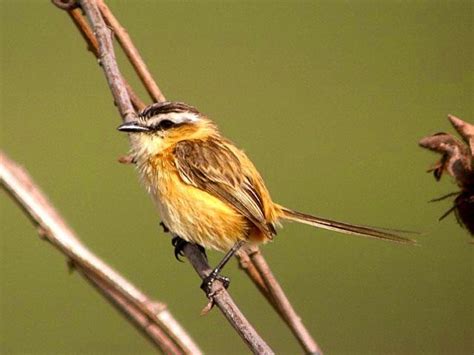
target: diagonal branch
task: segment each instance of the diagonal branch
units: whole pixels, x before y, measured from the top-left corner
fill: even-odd
[[[124,122],[132,121],[136,118],[136,114],[127,91],[123,78],[119,70],[114,52],[111,32],[107,26],[95,2],[90,0],[80,0],[79,2],[91,24],[98,43],[98,57],[104,72],[108,84],[114,99],[115,103]]]
[[[307,354],[317,354],[322,355],[322,351],[314,339],[304,325],[301,319],[296,312],[290,302],[271,270],[263,255],[258,247],[253,247],[248,250],[242,251],[237,255],[240,268],[245,271],[247,275],[253,282],[256,287],[272,306],[293,333],[295,337]]]
[[[119,310],[154,344],[158,346],[166,353],[178,354],[187,353],[201,353],[198,347],[176,321],[163,303],[151,300],[143,293],[85,247],[53,207],[42,192],[24,170],[12,161],[0,151],[0,184],[20,206],[31,220],[37,227],[40,235],[68,257],[74,267],[89,281]]]
[[[262,254],[258,248],[253,248],[248,254],[253,264],[260,274],[272,301],[271,303],[288,326],[307,354],[314,354],[323,355],[322,351],[304,325],[301,319],[296,312],[272,272]]]
[[[99,52],[98,43],[89,25],[82,15],[80,8],[76,7],[72,7],[71,9],[67,8],[66,9],[70,17],[84,39],[88,45],[88,50],[94,54],[96,58],[99,58]],[[147,105],[145,105],[127,82],[124,83],[133,105],[136,110],[141,110]]]
[[[153,101],[158,102],[166,101],[164,96],[152,76],[138,51],[124,27],[122,27],[118,21],[103,0],[97,0],[99,8],[106,22],[112,29],[122,48],[149,94]]]

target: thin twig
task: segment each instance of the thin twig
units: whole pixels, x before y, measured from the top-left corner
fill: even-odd
[[[273,274],[268,264],[258,248],[255,247],[250,250],[242,250],[237,256],[239,260],[239,265],[241,269],[245,271],[247,275],[252,281],[257,288],[291,330],[302,347],[307,353],[322,354],[321,350],[304,325],[299,317],[295,312],[282,288]],[[258,258],[255,258],[256,253],[258,253]],[[267,279],[270,274],[272,279]],[[253,257],[248,256],[253,254]]]
[[[216,280],[213,284],[211,290],[212,298],[209,305],[216,304],[234,328],[249,347],[254,354],[275,354],[272,350],[258,334],[239,309],[232,299],[227,291],[219,280]],[[193,244],[187,244],[183,250],[185,255],[201,278],[202,280],[209,275],[212,270],[205,259],[203,255],[198,248],[198,253],[195,252],[196,249]]]
[[[263,280],[261,275],[258,270],[253,263],[248,254],[246,250],[241,249],[236,256],[238,258],[240,270],[241,269],[246,272],[247,275],[261,293],[267,300],[270,303],[274,306],[274,301],[271,296],[265,283]],[[277,310],[276,306],[274,310]]]
[[[118,68],[114,50],[110,31],[101,15],[101,14],[95,1],[89,0],[79,0],[81,7],[84,11],[91,25],[99,46],[99,59],[115,103],[124,122],[133,121],[137,116],[133,107],[121,74]]]
[[[249,256],[255,266],[259,272],[274,302],[279,314],[283,317],[302,347],[303,347],[306,353],[322,355],[322,351],[303,324],[301,319],[296,312],[277,281],[259,249],[256,248],[249,253]]]
[[[89,25],[81,13],[81,9],[77,7],[67,11],[70,17],[77,28],[88,45],[88,50],[94,54],[96,58],[99,58],[99,52],[98,43]],[[130,96],[130,98],[135,109],[139,111],[143,109],[146,105],[139,97],[128,83],[124,81],[127,90]]]
[[[119,22],[110,10],[103,0],[97,0],[99,8],[105,20],[112,30],[126,55],[153,101],[158,102],[162,102],[167,101],[149,71],[138,50],[133,43],[129,35],[123,26],[121,26]]]
[[[143,293],[85,247],[53,207],[42,192],[23,169],[13,162],[4,154],[0,151],[0,184],[23,209],[34,224],[39,227],[40,235],[47,240],[72,261],[72,265],[94,283],[109,300],[113,300],[118,309],[138,326],[143,324],[147,328],[142,330],[154,344],[159,344],[164,351],[175,354],[186,353],[201,353],[197,346],[172,316],[163,303],[152,301]],[[171,342],[162,343],[160,337],[164,330],[181,348]]]
[[[159,327],[149,321],[148,317],[130,303],[121,295],[103,281],[81,267],[76,267],[77,271],[100,293],[119,311],[123,313],[132,323],[144,336],[152,341],[154,345],[158,346],[163,353],[170,354],[184,354],[176,346],[168,335]],[[157,311],[159,311],[161,307],[161,303],[156,304]]]

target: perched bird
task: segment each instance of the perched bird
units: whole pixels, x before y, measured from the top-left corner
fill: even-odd
[[[130,154],[138,169],[141,180],[155,202],[163,224],[174,236],[175,256],[180,254],[185,242],[195,243],[203,248],[219,250],[228,253],[204,282],[203,287],[208,290],[216,278],[221,278],[228,284],[227,280],[218,275],[224,265],[239,248],[247,243],[259,244],[272,240],[276,233],[276,229],[282,220],[294,221],[339,232],[402,243],[412,243],[411,239],[404,238],[388,230],[343,223],[295,211],[273,202],[261,176],[246,154],[220,133],[215,123],[192,106],[178,102],[154,103],[143,110],[136,121],[124,123],[117,128],[130,134],[131,146]]]

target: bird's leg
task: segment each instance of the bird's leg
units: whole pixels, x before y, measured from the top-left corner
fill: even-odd
[[[171,241],[173,246],[174,246],[174,254],[176,259],[181,262],[180,256],[184,256],[184,252],[183,251],[184,247],[188,244],[188,242],[178,236],[174,236]],[[201,252],[207,260],[207,256],[204,248],[200,245],[196,244]]]
[[[176,259],[181,262],[180,256],[184,256],[183,250],[185,245],[189,243],[188,242],[178,236],[176,236],[172,238],[171,242],[174,248],[174,254]]]
[[[234,254],[238,251],[245,242],[246,241],[240,240],[234,244],[232,248],[227,252],[223,258],[207,277],[204,278],[201,287],[206,293],[208,296],[211,295],[211,291],[213,283],[217,280],[221,281],[226,289],[230,285],[230,279],[224,276],[219,275],[219,274],[223,268]]]

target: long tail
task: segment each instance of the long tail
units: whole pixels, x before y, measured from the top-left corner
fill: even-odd
[[[362,226],[335,221],[295,211],[281,206],[282,216],[285,219],[302,223],[316,227],[331,230],[338,232],[347,234],[379,239],[394,242],[405,244],[417,244],[414,240],[397,235],[396,232],[405,232],[403,231],[390,230],[386,229]]]

